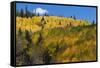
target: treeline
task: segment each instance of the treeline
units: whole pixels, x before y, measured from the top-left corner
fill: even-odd
[[[16,14],[16,16],[23,17],[31,17],[35,15],[36,14],[34,14],[27,9],[27,8],[26,6],[24,11],[24,9],[21,9],[19,12],[17,9]]]
[[[16,16],[23,17],[28,17],[26,18],[36,16],[41,16],[39,15],[41,14],[37,13],[38,14],[30,12],[26,6],[24,11],[24,9],[21,9],[19,12],[17,9],[16,14]],[[44,16],[49,16],[49,14],[45,13]]]

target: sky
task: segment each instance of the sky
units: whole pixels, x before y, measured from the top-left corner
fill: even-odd
[[[54,5],[44,4],[40,4],[26,3],[16,3],[16,10],[19,11],[22,9],[25,10],[26,5],[28,10],[28,11],[33,12],[34,12],[35,9],[39,8],[44,10],[48,12],[49,15],[60,16],[68,17],[73,16],[77,17],[76,18],[76,19],[81,20],[86,20],[90,22],[93,22],[93,20],[96,24],[96,8],[94,7],[89,7],[75,6],[71,6],[67,5],[69,6],[65,5],[67,6],[61,5]]]

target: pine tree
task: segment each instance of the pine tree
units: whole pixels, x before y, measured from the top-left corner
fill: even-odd
[[[49,16],[46,12],[44,15],[45,16]]]
[[[25,10],[25,17],[28,17],[26,18],[34,16],[34,14],[32,14],[28,9],[26,5]]]
[[[38,16],[40,16],[38,12],[37,15]]]
[[[24,13],[23,9],[21,9],[20,14],[21,17],[24,17]]]
[[[70,18],[73,18],[71,15]]]
[[[26,12],[25,16],[28,17],[28,13],[27,6],[25,8],[25,14]]]
[[[18,10],[16,10],[16,16],[20,16],[20,14]]]
[[[76,20],[76,16],[74,14],[73,19]]]
[[[94,26],[95,22],[94,19],[92,23]]]

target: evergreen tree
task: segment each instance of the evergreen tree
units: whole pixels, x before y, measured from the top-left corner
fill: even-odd
[[[74,14],[73,19],[76,20],[76,16]]]
[[[27,6],[25,8],[25,16],[28,17],[28,13]]]
[[[38,16],[40,16],[38,12],[37,15]]]
[[[21,17],[24,17],[24,13],[23,9],[21,9],[20,14]]]
[[[35,13],[31,13],[33,17],[34,15],[35,17]]]
[[[16,12],[16,16],[20,16],[20,13],[17,9]]]
[[[71,15],[70,18],[73,18]]]
[[[26,5],[25,10],[25,17],[28,17],[26,18],[34,16],[28,9]]]
[[[95,24],[95,21],[93,20],[92,24]]]
[[[46,12],[44,15],[45,16],[49,16]]]

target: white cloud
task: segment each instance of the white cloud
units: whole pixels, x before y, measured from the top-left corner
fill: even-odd
[[[33,10],[33,13],[41,15],[45,15],[43,14],[48,13],[48,11],[44,9],[40,8],[35,8],[37,9]]]

